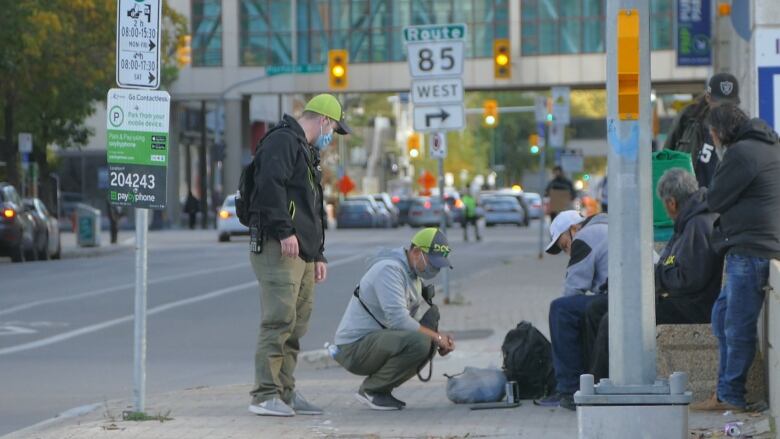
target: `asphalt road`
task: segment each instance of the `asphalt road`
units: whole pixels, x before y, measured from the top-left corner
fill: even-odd
[[[118,398],[131,398],[133,386],[133,324],[135,260],[132,250],[100,257],[20,264],[0,262],[0,435],[43,421],[71,408]],[[203,386],[249,383],[253,381],[253,357],[259,323],[259,290],[248,260],[246,238],[218,245],[215,232],[166,231],[150,234],[148,306],[147,393],[154,393]],[[408,228],[392,230],[330,231],[328,237],[329,276],[327,282],[319,286],[309,332],[302,342],[302,350],[321,349],[326,341],[331,340],[354,286],[360,278],[371,256],[381,247],[406,245],[414,231]],[[538,225],[531,228],[501,227],[487,229],[482,243],[463,243],[459,227],[451,233],[452,261],[455,268],[450,277],[453,284],[519,255],[538,252]]]

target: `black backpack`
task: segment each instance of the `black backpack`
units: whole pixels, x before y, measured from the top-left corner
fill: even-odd
[[[240,223],[245,226],[249,227],[251,218],[250,208],[252,199],[255,193],[255,181],[254,177],[256,167],[257,153],[262,146],[262,143],[267,136],[278,129],[290,126],[283,122],[270,129],[260,140],[253,159],[242,171],[239,181],[238,189],[236,193],[235,203],[236,215]]]
[[[551,345],[544,335],[530,323],[526,321],[522,321],[513,329],[508,332],[502,345],[502,351],[504,359],[503,368],[508,380],[518,382],[520,399],[536,399],[551,394],[555,391],[556,384],[552,359]]]

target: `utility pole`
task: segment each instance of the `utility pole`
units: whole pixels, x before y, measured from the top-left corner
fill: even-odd
[[[594,386],[593,375],[581,375],[580,390],[574,395],[577,406],[580,438],[614,439],[639,436],[650,431],[656,437],[684,439],[688,437],[688,406],[692,394],[686,391],[687,375],[676,371],[668,381],[656,381],[655,322],[652,251],[651,152],[652,123],[651,119],[650,86],[649,1],[641,0],[607,0],[607,74],[609,166],[610,215],[609,234],[609,270],[610,274],[609,321],[610,378]]]

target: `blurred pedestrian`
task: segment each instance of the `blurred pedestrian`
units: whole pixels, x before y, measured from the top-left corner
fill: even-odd
[[[748,371],[753,361],[756,349],[758,316],[763,305],[768,284],[770,259],[780,259],[780,148],[776,132],[760,119],[751,119],[734,104],[724,104],[711,110],[708,117],[709,131],[721,160],[707,194],[709,209],[721,215],[713,233],[713,245],[716,251],[725,254],[724,283],[712,311],[712,326],[719,343],[720,357],[717,388],[710,399],[690,407],[697,410],[740,410],[746,408],[745,387]]]
[[[199,200],[195,197],[191,191],[189,191],[186,199],[184,205],[183,211],[188,214],[189,226],[190,229],[194,229],[196,225],[197,214],[200,209],[199,206]]]
[[[121,214],[118,206],[113,205],[109,200],[106,200],[107,212],[106,212],[109,220],[110,236],[110,244],[116,244],[118,240],[118,224]]]
[[[464,241],[468,241],[468,229],[469,225],[473,225],[475,232],[475,239],[480,242],[481,238],[478,224],[477,203],[474,197],[464,188],[461,200],[463,204],[462,225],[464,236]]]
[[[694,172],[700,187],[709,187],[719,162],[719,158],[715,152],[715,145],[706,125],[709,112],[719,105],[727,103],[738,105],[740,101],[739,96],[739,85],[736,78],[728,73],[717,73],[710,78],[706,87],[705,93],[685,108],[675,120],[665,141],[664,148],[689,153],[693,162]]]
[[[561,167],[556,165],[553,170],[554,178],[548,184],[545,190],[545,196],[549,198],[549,212],[551,221],[555,219],[559,212],[571,209],[573,202],[577,195],[573,183],[565,176]]]
[[[608,213],[608,177],[606,174],[597,187],[598,197],[601,205],[601,209],[602,213]]]
[[[255,155],[254,191],[250,207],[250,261],[260,285],[261,321],[255,357],[255,380],[249,412],[269,416],[322,415],[322,409],[309,402],[296,390],[294,374],[301,340],[307,330],[314,300],[314,284],[324,282],[327,276],[327,261],[324,255],[324,230],[327,224],[321,181],[320,152],[330,144],[334,132],[344,135],[352,131],[345,123],[342,106],[334,96],[321,93],[306,103],[302,116],[297,119],[285,114],[279,124],[262,139]]]

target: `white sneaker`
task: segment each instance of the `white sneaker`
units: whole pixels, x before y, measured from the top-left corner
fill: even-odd
[[[277,397],[272,399],[260,402],[253,400],[249,407],[249,412],[259,415],[268,416],[291,417],[295,415],[295,411],[283,401]]]
[[[295,390],[290,406],[294,410],[295,414],[306,415],[322,415],[324,410],[318,407],[306,400],[301,393]]]

